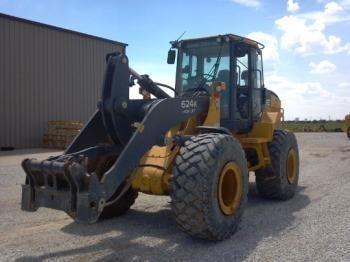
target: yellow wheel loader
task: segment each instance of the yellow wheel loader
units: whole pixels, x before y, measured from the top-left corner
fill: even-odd
[[[347,135],[350,140],[350,114],[349,114],[345,116],[344,125],[343,123],[342,130],[344,133],[345,131]]]
[[[106,55],[107,66],[102,89],[102,95],[96,111],[79,134],[62,155],[39,161],[35,159],[26,159],[21,163],[27,177],[22,188],[22,210],[35,211],[41,206],[66,211],[76,222],[93,223],[99,219],[122,215],[131,207],[140,192],[157,195],[170,195],[172,209],[176,222],[182,230],[192,236],[210,240],[221,240],[231,236],[239,225],[247,200],[249,172],[255,172],[257,188],[262,197],[284,200],[292,198],[296,191],[299,175],[299,158],[297,141],[293,133],[279,129],[283,113],[278,95],[264,87],[262,56],[263,45],[253,40],[231,34],[208,37],[173,41],[168,54],[168,64],[177,63],[175,88],[154,82],[146,75],[140,75],[128,66],[128,57],[121,52]],[[143,99],[129,99],[129,89],[137,80]],[[169,88],[175,95],[169,96],[163,88]]]

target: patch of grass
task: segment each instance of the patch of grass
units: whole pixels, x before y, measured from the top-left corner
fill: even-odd
[[[333,121],[329,121],[321,120],[319,121],[286,121],[282,122],[282,128],[290,130],[294,132],[341,132],[341,126],[343,125],[343,121],[339,120]]]

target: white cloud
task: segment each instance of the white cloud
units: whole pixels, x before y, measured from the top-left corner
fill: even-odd
[[[350,17],[348,13],[343,11],[346,10],[336,2],[330,2],[325,5],[323,12],[311,12],[294,15],[285,16],[275,21],[277,28],[282,31],[281,41],[280,43],[282,48],[289,50],[301,55],[309,55],[317,53],[333,54],[335,53],[346,52],[350,55],[350,43],[343,43],[341,38],[332,34],[326,35],[324,31],[330,25],[346,21],[350,21]]]
[[[299,2],[294,2],[294,0],[288,0],[287,3],[287,11],[292,13],[298,11],[300,8],[299,4],[297,3]]]
[[[328,73],[332,72],[336,70],[336,65],[327,60],[324,60],[318,63],[311,62],[309,63],[310,69],[311,67],[310,73],[317,74],[321,74]]]
[[[345,88],[343,87],[348,88],[350,88],[350,82],[341,82],[341,84],[340,82],[338,86],[341,88]]]
[[[271,62],[275,62],[279,60],[279,52],[278,41],[276,37],[272,35],[261,32],[253,32],[249,34],[246,37],[262,43],[265,47],[263,50],[263,54],[264,62],[268,61]]]
[[[255,8],[260,6],[261,5],[261,1],[259,0],[232,0],[232,2],[242,5],[249,7],[255,7]]]
[[[328,119],[329,115],[333,119],[342,119],[347,112],[350,99],[350,88],[344,86],[339,92],[329,91],[319,82],[299,82],[291,81],[274,73],[266,74],[266,87],[275,92],[281,100],[285,113],[285,120],[292,120],[298,117],[301,119]]]
[[[336,14],[338,12],[343,10],[343,9],[338,3],[334,2],[330,2],[325,5],[325,9],[324,13],[329,15]]]

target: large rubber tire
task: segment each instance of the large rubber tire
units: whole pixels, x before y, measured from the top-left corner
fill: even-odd
[[[348,127],[347,131],[347,135],[350,140],[350,127]]]
[[[125,192],[119,199],[110,205],[105,207],[99,217],[99,220],[102,220],[120,216],[127,212],[134,203],[139,193],[130,187]],[[101,180],[104,173],[113,165],[116,160],[116,157],[110,157],[108,158],[104,157],[100,157],[93,160],[89,160],[88,165],[88,172],[95,172]],[[123,183],[116,191],[113,195],[107,202],[112,201],[117,197],[124,186]]]
[[[99,218],[100,220],[107,219],[123,215],[126,211],[127,212],[134,203],[138,195],[138,192],[134,190],[130,187],[118,200],[109,206],[104,207],[104,208]],[[118,190],[115,194],[116,196],[120,194],[119,193]],[[113,195],[112,198],[113,200]]]
[[[261,196],[270,199],[287,200],[293,197],[295,194],[298,183],[299,175],[299,157],[297,141],[293,133],[283,130],[275,130],[272,141],[269,145],[269,150],[271,161],[270,165],[256,171],[256,186]]]
[[[191,137],[181,148],[175,162],[173,177],[170,184],[170,194],[172,201],[172,210],[175,216],[176,221],[182,230],[192,236],[210,240],[221,240],[230,237],[237,229],[242,216],[247,199],[248,185],[248,175],[247,162],[241,146],[237,140],[227,135],[210,133]]]

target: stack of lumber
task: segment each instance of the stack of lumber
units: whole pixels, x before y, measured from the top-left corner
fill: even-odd
[[[43,136],[43,138],[42,142],[44,147],[49,148],[53,148],[64,149],[69,145],[79,132],[83,125],[82,122],[78,121],[48,121],[47,128]]]

